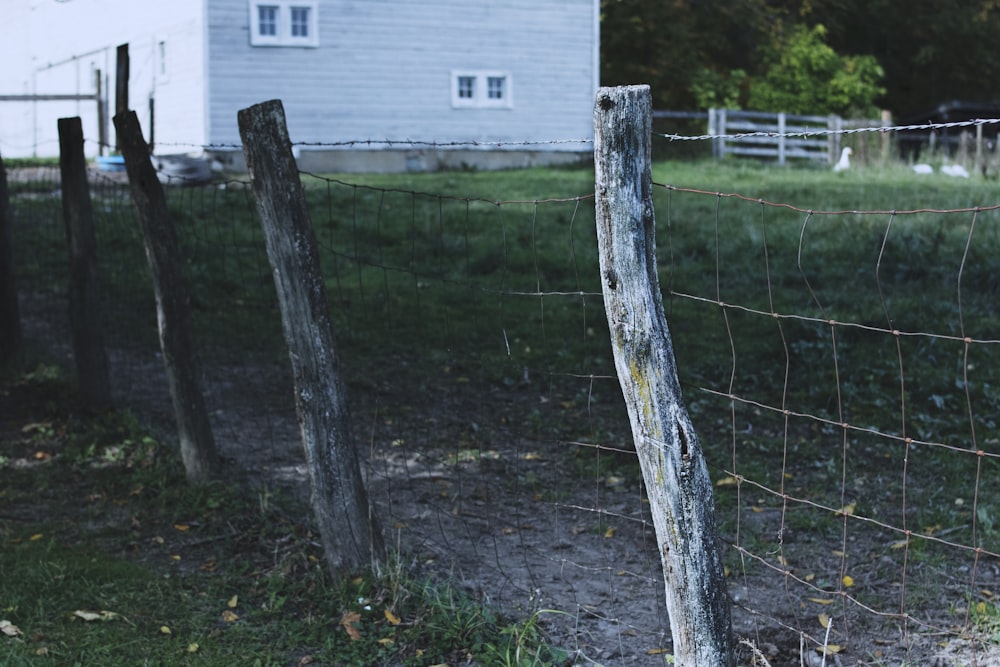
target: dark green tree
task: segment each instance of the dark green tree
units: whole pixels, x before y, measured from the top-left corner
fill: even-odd
[[[804,114],[829,114],[871,116],[877,112],[876,101],[885,91],[880,82],[884,74],[877,60],[871,56],[842,56],[826,43],[826,29],[821,24],[809,28],[799,24],[786,37],[777,39],[765,74],[750,85],[749,106],[756,109]]]

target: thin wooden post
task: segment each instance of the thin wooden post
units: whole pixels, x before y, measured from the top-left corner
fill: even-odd
[[[881,133],[881,142],[880,163],[883,167],[889,163],[892,141],[892,133],[886,129],[892,126],[892,113],[888,110],[881,110],[880,121],[883,130]]]
[[[642,471],[662,561],[675,664],[691,667],[734,666],[730,611],[716,525],[713,490],[702,450],[683,401],[657,277],[654,234],[655,223],[651,187],[651,97],[648,85],[599,89],[595,106],[595,180],[597,229],[602,287],[616,367],[630,419],[636,450]]]
[[[319,526],[329,570],[336,575],[369,566],[383,558],[384,546],[379,524],[372,513],[349,424],[346,398],[340,375],[333,330],[314,230],[292,150],[281,101],[273,100],[238,111],[238,124],[279,300],[283,327],[295,383],[295,401],[312,489],[312,506]]]
[[[16,278],[13,264],[12,219],[10,212],[8,187],[5,166],[0,155],[0,362],[7,362],[14,358],[20,350],[22,335]]]
[[[104,344],[101,315],[97,247],[87,173],[82,124],[80,117],[59,118],[57,122],[60,148],[60,166],[63,215],[69,252],[69,304],[73,346],[79,390],[85,405],[94,410],[106,410],[112,405],[108,359]]]
[[[193,482],[206,482],[218,473],[220,466],[202,391],[192,334],[189,302],[180,271],[181,262],[176,232],[169,214],[163,189],[158,180],[135,111],[118,114],[113,118],[125,163],[133,199],[137,208],[155,293],[160,341],[177,424],[182,457],[188,479]]]
[[[116,71],[115,92],[116,96],[115,105],[115,120],[119,114],[127,113],[129,109],[129,86],[130,70],[129,45],[126,43],[118,46],[116,50]],[[116,134],[116,148],[120,150],[121,140]]]
[[[103,157],[108,146],[107,139],[106,106],[103,97],[103,76],[102,69],[95,69],[95,82],[97,111],[98,137],[98,154]]]
[[[841,132],[843,125],[843,120],[839,115],[833,114],[828,115],[828,129],[830,133],[828,137],[828,162],[832,164],[836,163],[839,159],[841,151]]]
[[[778,163],[780,166],[784,166],[786,161],[786,138],[785,134],[786,128],[786,114],[780,111],[777,115],[777,151]]]

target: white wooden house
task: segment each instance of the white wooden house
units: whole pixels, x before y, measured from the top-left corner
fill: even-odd
[[[93,94],[97,77],[113,115],[117,46],[128,43],[130,57],[129,102],[158,154],[209,152],[238,167],[242,158],[236,118],[237,110],[274,97],[282,100],[302,168],[400,170],[462,165],[503,166],[577,160],[591,151],[593,99],[598,85],[599,0],[169,0],[6,0],[24,6],[13,14],[28,60],[16,55],[6,62],[21,63],[21,77],[11,85],[12,71],[0,80],[0,94]],[[97,103],[87,101],[0,102],[0,154],[23,155],[25,146],[38,155],[56,154],[56,118],[69,115],[82,116],[90,155],[98,152]],[[0,57],[16,44],[0,45]]]

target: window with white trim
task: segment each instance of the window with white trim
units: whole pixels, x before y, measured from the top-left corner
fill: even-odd
[[[319,46],[318,23],[318,0],[249,0],[250,42],[252,46],[307,47],[315,47]]]
[[[456,108],[511,108],[513,104],[511,77],[508,72],[498,71],[480,71],[456,70],[451,72],[451,92],[452,106]]]

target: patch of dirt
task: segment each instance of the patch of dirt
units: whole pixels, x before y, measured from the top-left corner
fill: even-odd
[[[613,383],[594,391],[591,378],[564,382],[527,380],[527,373],[510,383],[474,383],[461,369],[448,366],[416,388],[404,386],[388,369],[382,376],[346,370],[356,443],[364,453],[369,492],[388,541],[416,571],[452,579],[482,600],[524,616],[536,613],[553,643],[575,652],[577,665],[663,666],[672,648],[657,547],[633,454],[586,447],[571,435],[574,424],[582,434],[602,429],[601,442],[629,439]],[[808,575],[831,570],[829,553],[841,547],[839,538],[826,542],[806,534],[734,552],[740,567],[729,574],[735,637],[751,642],[772,667],[824,664],[814,647],[828,642],[844,649],[827,657],[826,665],[1000,665],[996,645],[962,637],[955,629],[962,617],[948,614],[969,590],[967,571],[926,572],[923,581],[940,581],[936,627],[921,627],[904,618],[847,604]],[[281,360],[206,365],[206,393],[217,443],[231,470],[250,476],[260,486],[283,486],[307,497],[308,487],[287,368]],[[169,442],[173,439],[169,398],[158,353],[117,347],[111,351],[116,403],[134,410]],[[858,534],[850,548],[863,556],[854,570],[861,598],[881,610],[883,597],[899,597],[879,568],[895,566],[883,559],[886,537],[875,532]],[[67,338],[44,312],[26,303],[25,335],[57,359],[68,360]],[[0,433],[23,427],[25,417],[52,397],[6,395]],[[779,535],[783,523],[774,511],[754,511],[750,500],[740,511],[744,535]],[[984,588],[998,585],[997,564],[983,563],[975,581]],[[740,665],[756,664],[750,645],[740,645]],[[829,639],[818,620],[820,612],[834,621]],[[833,605],[811,602],[825,596]]]

